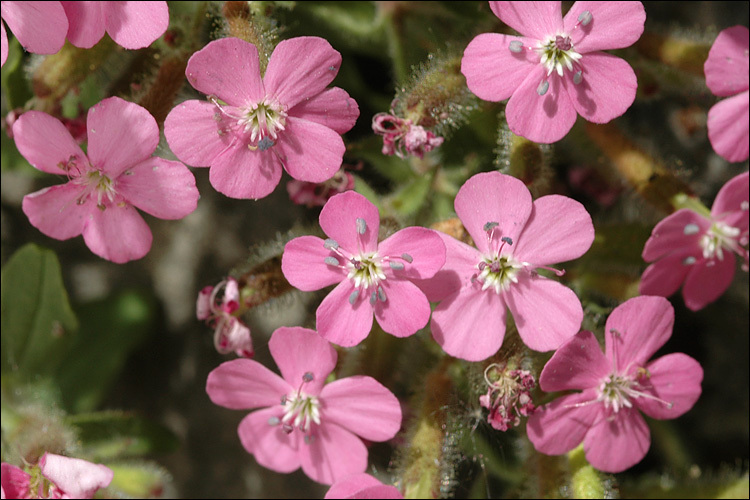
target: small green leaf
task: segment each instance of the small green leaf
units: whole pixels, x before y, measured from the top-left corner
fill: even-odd
[[[391,200],[392,205],[397,212],[403,215],[410,215],[415,213],[425,202],[430,190],[432,175],[427,175],[417,178],[405,185],[394,194]]]

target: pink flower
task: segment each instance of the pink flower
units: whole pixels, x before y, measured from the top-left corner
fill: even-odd
[[[280,42],[271,56],[265,75],[261,78],[257,48],[253,45],[237,38],[227,38],[213,41],[190,58],[186,72],[189,82],[198,90],[209,95],[209,102],[190,100],[175,107],[165,120],[165,135],[176,156],[189,165],[210,167],[210,182],[218,191],[230,197],[259,199],[271,193],[281,179],[282,167],[296,180],[318,183],[331,179],[340,168],[345,147],[341,135],[353,126],[359,114],[358,104],[341,88],[326,89],[338,72],[342,57],[326,40],[316,37],[300,37]]]
[[[460,71],[466,76],[468,88],[481,99],[492,101],[508,100],[505,112],[511,132],[536,142],[551,143],[562,139],[572,127],[578,114],[594,123],[605,123],[623,114],[634,101],[637,87],[636,77],[628,62],[600,51],[628,47],[640,38],[644,28],[645,12],[641,2],[611,2],[577,1],[563,18],[561,14],[561,2],[489,2],[493,13],[509,26],[519,32],[521,36],[485,33],[474,38],[465,50]]]
[[[360,343],[370,332],[374,314],[383,330],[398,337],[410,336],[426,325],[430,315],[430,305],[424,294],[411,280],[431,278],[445,263],[445,247],[436,232],[426,228],[414,227],[402,229],[378,244],[380,219],[378,209],[363,196],[351,190],[331,198],[322,210],[319,218],[321,227],[329,239],[324,240],[314,236],[305,236],[293,239],[286,245],[282,258],[282,272],[291,285],[303,291],[313,291],[338,283],[334,290],[321,302],[316,314],[318,333],[328,341],[347,347]]]
[[[733,96],[718,103],[709,110],[707,123],[709,139],[715,151],[730,162],[739,162],[748,159],[750,147],[750,131],[748,126],[749,118],[750,99],[748,91],[750,85],[749,62],[750,35],[747,26],[734,26],[720,32],[712,47],[704,67],[707,85],[713,94],[722,97]]]
[[[324,498],[329,499],[401,499],[405,498],[395,486],[385,485],[371,475],[364,473],[350,475],[343,479],[338,481],[329,489]]]
[[[671,336],[675,313],[669,302],[662,297],[640,296],[627,301],[616,308],[606,322],[606,354],[602,353],[596,338],[591,332],[582,331],[560,348],[547,363],[540,376],[540,387],[547,392],[579,390],[584,392],[564,396],[541,408],[528,419],[527,434],[537,451],[550,455],[559,455],[575,448],[583,441],[586,458],[595,468],[607,472],[621,472],[642,460],[650,445],[649,429],[639,411],[659,420],[679,417],[692,407],[700,395],[703,370],[697,361],[682,353],[669,354],[652,361],[647,361]]]
[[[80,459],[45,453],[37,465],[31,466],[32,474],[25,472],[19,468],[10,464],[2,463],[2,480],[3,498],[70,498],[85,499],[92,498],[98,489],[108,487],[114,475],[113,471],[104,465],[96,464]],[[41,473],[41,479],[38,474]]]
[[[441,301],[433,313],[431,324],[433,337],[449,355],[472,361],[483,360],[494,354],[502,344],[506,327],[506,307],[510,309],[522,340],[531,349],[545,351],[557,348],[579,330],[583,315],[581,304],[574,292],[556,281],[540,276],[536,268],[548,269],[560,276],[564,273],[546,266],[580,257],[588,250],[595,236],[591,217],[580,203],[564,196],[552,195],[541,197],[532,203],[530,192],[520,180],[496,171],[474,175],[461,187],[455,199],[455,211],[475,243],[476,249],[440,232],[447,250],[446,265],[433,279],[418,283],[431,301]]]
[[[667,296],[674,294],[682,284],[682,293],[686,306],[695,312],[715,300],[725,292],[731,283],[735,272],[735,252],[743,261],[743,270],[748,271],[748,230],[749,222],[748,207],[749,173],[745,172],[729,180],[720,190],[709,214],[703,215],[689,209],[678,210],[657,224],[645,245],[642,255],[645,261],[653,263],[643,272],[639,289],[641,294]]]
[[[4,0],[0,5],[0,15],[23,47],[29,52],[40,54],[53,54],[59,51],[64,44],[68,28],[68,19],[59,1],[14,1]],[[4,24],[0,23],[1,66],[6,62],[8,55],[8,39]]]
[[[519,425],[521,416],[529,416],[537,409],[532,401],[530,392],[536,385],[536,381],[528,370],[518,369],[512,369],[493,363],[485,369],[484,378],[489,387],[487,393],[479,398],[481,406],[490,410],[488,420],[494,429],[504,431]]]
[[[367,466],[368,450],[360,438],[372,441],[385,441],[394,437],[400,427],[402,417],[399,402],[391,392],[371,377],[357,376],[340,379],[325,385],[325,381],[336,365],[337,355],[333,347],[313,331],[298,327],[281,327],[273,333],[269,342],[270,352],[281,372],[281,378],[256,361],[237,359],[223,363],[208,375],[207,392],[214,403],[232,409],[264,408],[251,413],[239,424],[238,433],[243,446],[263,466],[280,473],[290,473],[301,467],[310,478],[320,483],[331,484],[351,474],[364,472]]]
[[[13,133],[18,150],[35,168],[48,173],[67,176],[68,183],[50,187],[24,197],[22,207],[31,224],[49,237],[65,240],[82,234],[87,245],[95,254],[119,264],[142,257],[150,250],[152,235],[149,228],[134,206],[158,218],[179,219],[195,210],[199,196],[192,173],[181,163],[151,156],[159,142],[159,131],[155,120],[144,108],[113,96],[92,107],[87,114],[88,146],[86,155],[62,123],[44,112],[30,111],[22,115],[13,125]]]
[[[433,132],[425,130],[422,126],[415,124],[410,120],[403,119],[389,113],[379,113],[373,117],[372,128],[375,133],[382,136],[384,142],[382,150],[383,155],[396,155],[401,158],[410,155],[423,158],[424,154],[443,144],[444,138],[435,136]]]
[[[327,201],[333,196],[339,193],[354,189],[355,180],[353,175],[346,171],[341,167],[332,178],[322,183],[312,183],[293,179],[287,182],[287,191],[292,201],[296,204],[305,205],[309,208],[316,206],[324,206]]]
[[[230,277],[213,287],[209,286],[203,288],[199,293],[196,306],[197,319],[206,320],[208,324],[214,326],[214,345],[219,353],[224,354],[234,351],[238,356],[251,358],[254,354],[250,330],[239,318],[234,315],[240,307],[240,294],[237,281]],[[220,302],[216,299],[223,288],[224,294]]]

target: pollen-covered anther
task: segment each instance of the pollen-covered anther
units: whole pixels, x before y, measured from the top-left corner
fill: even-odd
[[[589,25],[593,19],[593,16],[591,12],[587,10],[585,10],[579,14],[578,18],[577,18],[580,25],[585,26]]]
[[[539,85],[537,89],[537,91],[538,95],[543,96],[546,94],[549,88],[549,83],[547,80],[543,80]]]
[[[518,40],[514,40],[509,43],[509,50],[514,53],[521,53],[523,49],[523,43]]]
[[[367,225],[365,220],[362,218],[357,218],[356,221],[356,225],[357,233],[361,235],[364,235],[367,229]]]

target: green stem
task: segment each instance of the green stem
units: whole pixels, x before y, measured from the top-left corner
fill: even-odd
[[[584,454],[583,445],[581,445],[568,453],[568,457],[571,474],[570,482],[572,490],[572,498],[587,499],[600,498],[604,498],[605,492],[605,488],[602,482],[599,472],[590,465],[587,461]]]

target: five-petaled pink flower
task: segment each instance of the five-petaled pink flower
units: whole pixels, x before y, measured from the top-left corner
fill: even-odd
[[[331,499],[402,499],[404,498],[400,491],[395,486],[385,485],[371,475],[364,473],[353,474],[333,484],[324,497],[326,500]]]
[[[30,474],[15,466],[7,463],[2,463],[2,482],[3,498],[70,498],[87,499],[92,498],[98,489],[108,487],[114,475],[113,471],[104,465],[96,464],[80,459],[45,453],[36,465],[29,467],[40,469],[35,474]]]
[[[5,24],[0,22],[0,41],[1,57],[0,66],[6,62],[8,55],[8,40],[5,23],[26,51],[39,54],[53,54],[59,51],[64,44],[69,27],[67,16],[60,1],[19,1],[5,0],[0,3],[0,15]]]
[[[520,337],[529,348],[539,351],[556,349],[579,330],[583,316],[581,304],[574,292],[560,283],[539,275],[536,268],[548,269],[561,276],[563,272],[546,266],[578,258],[588,250],[594,239],[594,228],[589,214],[580,203],[565,196],[555,195],[544,196],[533,202],[529,191],[522,181],[496,171],[474,175],[460,188],[455,200],[455,210],[477,248],[440,233],[447,250],[445,267],[432,279],[417,283],[431,301],[442,301],[433,312],[431,326],[433,337],[449,355],[471,361],[483,360],[494,354],[502,344],[506,328],[506,306],[512,312]]]
[[[82,234],[87,245],[94,253],[105,259],[120,263],[143,257],[151,248],[152,234],[147,224],[134,207],[161,219],[181,219],[195,210],[199,196],[192,173],[181,163],[151,156],[159,142],[159,130],[155,120],[144,108],[115,96],[102,101],[88,110],[88,145],[86,154],[60,121],[43,112],[30,111],[22,115],[13,125],[14,139],[21,154],[36,168],[47,173],[65,175],[69,181],[25,196],[22,207],[31,224],[49,237],[65,240]]]
[[[641,2],[577,1],[563,19],[561,12],[561,2],[492,2],[490,6],[494,14],[509,26],[519,32],[521,36],[485,33],[474,38],[464,52],[461,68],[470,90],[483,100],[494,101],[509,99],[505,111],[510,131],[536,142],[551,143],[562,139],[572,127],[578,114],[590,122],[605,123],[623,114],[635,100],[637,84],[636,76],[627,61],[599,51],[628,47],[640,38],[644,28],[645,11]]]
[[[213,41],[190,58],[186,71],[188,81],[198,90],[208,95],[209,102],[190,100],[175,107],[165,120],[165,135],[171,148],[178,158],[191,166],[210,167],[210,181],[218,191],[230,197],[258,199],[270,194],[279,182],[283,167],[294,179],[318,183],[331,178],[340,168],[345,148],[341,135],[353,126],[359,114],[358,105],[344,90],[337,88],[326,89],[338,72],[342,57],[326,40],[316,37],[300,37],[280,42],[271,56],[264,76],[261,78],[257,47],[236,37]]]
[[[749,86],[750,88],[749,61],[750,35],[747,27],[735,26],[723,30],[718,36],[710,50],[704,69],[707,85],[713,94],[722,97],[733,96],[718,103],[709,110],[707,123],[709,139],[715,151],[730,162],[739,162],[748,159],[750,148],[750,131],[749,127],[750,105]]]
[[[336,365],[337,357],[335,349],[314,331],[298,327],[281,327],[273,333],[269,342],[269,349],[281,373],[282,378],[254,360],[237,359],[223,363],[208,375],[207,392],[214,403],[232,409],[262,409],[251,413],[239,424],[238,433],[244,448],[252,454],[260,465],[281,473],[292,472],[300,467],[312,479],[320,483],[331,484],[351,474],[365,472],[369,453],[361,438],[371,441],[383,441],[393,438],[400,428],[402,416],[398,400],[392,393],[373,378],[366,376],[356,376],[340,379],[325,385],[325,381]]]
[[[236,315],[240,306],[240,293],[237,281],[230,276],[214,287],[206,286],[200,291],[196,304],[196,313],[197,319],[206,321],[209,325],[214,327],[214,345],[219,353],[226,354],[233,351],[239,356],[251,358],[254,354],[250,330]],[[224,292],[220,302],[217,296],[223,291]]]
[[[353,190],[333,196],[322,209],[319,219],[321,227],[329,239],[324,240],[314,236],[305,236],[293,239],[285,247],[282,259],[282,271],[291,285],[303,291],[313,291],[338,283],[334,290],[320,303],[316,315],[318,333],[328,341],[347,347],[360,343],[370,332],[374,315],[384,331],[398,337],[410,336],[427,324],[430,316],[430,306],[425,294],[411,281],[431,278],[445,263],[445,246],[436,231],[420,227],[410,227],[400,230],[378,244],[380,220],[378,209],[363,196]]]
[[[556,351],[540,374],[540,387],[547,392],[578,390],[582,392],[561,397],[539,409],[528,420],[527,435],[538,451],[551,455],[563,454],[583,443],[587,460],[597,469],[607,472],[621,472],[642,460],[651,444],[649,428],[638,410],[655,419],[672,419],[680,416],[691,408],[700,396],[703,371],[698,361],[682,353],[668,354],[651,362],[647,360],[671,337],[675,314],[670,303],[662,297],[640,296],[629,300],[614,309],[606,323],[605,341],[606,347],[603,354],[596,338],[591,332],[582,331]]]
[[[710,212],[704,215],[689,209],[681,209],[668,216],[656,225],[644,248],[642,256],[646,262],[652,263],[643,273],[640,285],[640,294],[670,296],[682,285],[682,293],[686,306],[695,312],[720,297],[731,284],[735,270],[735,252],[743,261],[743,268],[746,272],[748,268],[749,185],[749,173],[745,172],[729,180],[718,193]]]

